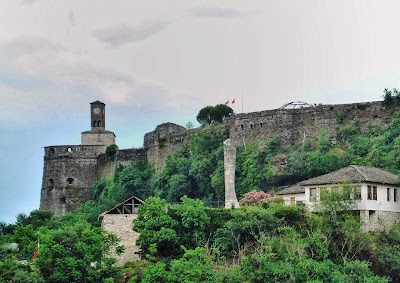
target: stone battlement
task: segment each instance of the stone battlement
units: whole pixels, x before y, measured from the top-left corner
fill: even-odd
[[[332,105],[319,105],[312,107],[307,107],[296,109],[277,109],[258,112],[236,114],[227,120],[230,125],[230,138],[235,146],[239,146],[245,141],[257,141],[261,146],[267,139],[276,138],[280,141],[281,145],[287,145],[294,144],[301,141],[305,138],[313,143],[318,139],[319,133],[322,128],[326,129],[328,137],[333,140],[336,138],[338,129],[341,125],[357,124],[363,131],[372,126],[376,126],[385,128],[394,115],[394,110],[385,106],[382,102],[367,102],[363,103]]]
[[[77,157],[82,158],[87,157],[91,158],[96,157],[101,153],[105,151],[106,147],[105,145],[61,145],[57,146],[48,146],[44,148],[45,158],[52,159],[52,158],[69,157]]]

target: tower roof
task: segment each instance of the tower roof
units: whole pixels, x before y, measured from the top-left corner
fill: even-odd
[[[98,100],[95,101],[90,103],[91,104],[101,104],[105,105],[106,104]]]

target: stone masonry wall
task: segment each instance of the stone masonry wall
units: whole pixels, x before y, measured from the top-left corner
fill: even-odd
[[[84,145],[108,145],[115,144],[115,134],[112,132],[101,129],[97,129],[97,130],[88,131],[84,132],[81,133],[81,144]]]
[[[140,149],[133,148],[131,149],[126,149],[118,150],[114,161],[111,161],[104,164],[99,164],[98,166],[97,175],[97,179],[100,180],[104,177],[108,178],[112,178],[116,169],[119,164],[126,166],[137,160],[146,160],[146,152],[144,148],[138,148]]]
[[[117,265],[121,266],[128,261],[139,260],[139,256],[137,253],[139,252],[139,248],[136,244],[136,241],[140,234],[132,230],[133,224],[133,220],[137,218],[137,214],[104,214],[102,222],[102,228],[107,231],[117,236],[121,239],[120,244],[125,246],[125,251],[121,256],[116,255],[113,250],[111,255],[117,259]]]
[[[237,114],[232,117],[227,121],[231,124],[230,133],[230,138],[235,146],[243,145],[243,141],[256,141],[262,146],[267,139],[276,138],[280,141],[281,145],[288,145],[297,143],[302,141],[305,134],[306,139],[312,143],[316,143],[321,128],[326,128],[328,137],[333,141],[335,140],[340,123],[345,124],[358,123],[362,130],[366,130],[370,126],[377,126],[385,128],[394,116],[394,109],[385,107],[381,102],[368,102],[364,103],[333,105],[319,105],[314,107],[310,107],[297,109],[277,109],[251,113]]]
[[[189,132],[184,127],[171,123],[165,123],[157,126],[155,130],[146,134],[144,138],[144,147],[146,151],[147,156],[147,160],[154,166],[157,171],[160,171],[164,167],[166,158],[170,155],[174,153],[181,147],[186,144],[190,141],[190,136]]]
[[[360,211],[360,217],[363,224],[363,227],[362,227],[364,231],[377,231],[381,230],[388,229],[395,223],[400,221],[400,213],[398,212],[386,211],[375,211],[364,210]]]
[[[68,145],[64,146],[54,146],[45,148],[44,164],[42,184],[40,209],[53,211],[55,215],[61,215],[66,212],[74,210],[81,202],[92,198],[92,184],[96,181],[97,163],[97,156],[106,149],[104,146],[87,146]]]

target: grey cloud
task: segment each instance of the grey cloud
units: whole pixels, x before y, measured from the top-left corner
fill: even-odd
[[[244,13],[234,9],[217,7],[205,6],[200,6],[193,8],[191,11],[192,15],[196,17],[200,17],[221,18],[233,18],[244,17],[249,15],[249,13]]]
[[[23,5],[31,5],[38,1],[39,0],[19,0],[19,3]]]
[[[166,21],[147,21],[138,26],[124,25],[120,25],[96,30],[92,33],[97,39],[108,47],[112,47],[114,48],[119,47],[122,45],[145,40],[155,34],[159,32],[167,26],[170,23]]]
[[[72,10],[68,13],[67,19],[71,26],[75,26],[76,22],[76,18],[75,15]]]
[[[75,54],[69,49],[61,45],[56,44],[43,38],[31,38],[25,37],[0,45],[0,54],[6,59],[0,67],[0,90],[3,102],[0,106],[0,127],[3,120],[6,123],[23,124],[28,121],[42,121],[55,114],[54,107],[62,103],[63,107],[57,111],[57,115],[67,114],[77,101],[101,100],[108,104],[112,104],[119,109],[126,109],[126,113],[120,113],[125,119],[128,112],[134,110],[146,113],[153,112],[166,113],[176,113],[176,101],[164,86],[160,85],[156,82],[142,81],[137,80],[129,74],[116,69],[89,62]],[[190,105],[190,98],[183,98],[180,104]],[[70,60],[71,56],[75,59],[73,64]]]

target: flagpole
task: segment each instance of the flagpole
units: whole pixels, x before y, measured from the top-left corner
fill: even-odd
[[[243,91],[242,94],[242,113],[244,113],[243,108]]]

